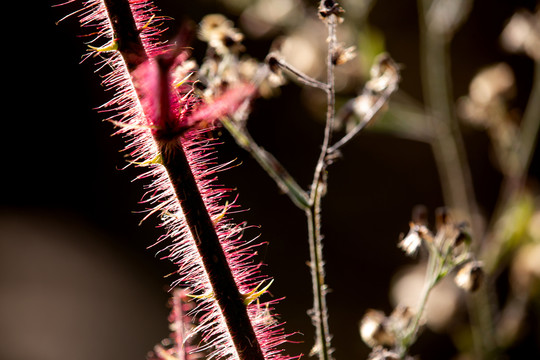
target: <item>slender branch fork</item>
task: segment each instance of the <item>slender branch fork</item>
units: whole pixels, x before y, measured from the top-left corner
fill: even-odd
[[[203,260],[203,265],[212,287],[214,296],[220,308],[237,353],[240,360],[264,360],[264,355],[254,330],[247,311],[247,307],[239,291],[236,283],[215,229],[185,154],[181,139],[178,134],[172,134],[166,129],[154,132],[154,139],[162,158],[162,164],[166,170],[178,201],[182,209],[191,233],[200,255]],[[139,35],[129,2],[125,0],[104,0],[118,45],[118,49],[130,73],[149,59]],[[161,117],[171,116],[169,101],[170,86],[169,75],[169,64],[166,58],[158,58],[159,76],[159,98],[157,102],[160,106],[159,113]],[[171,123],[166,119],[162,119],[166,123]]]
[[[309,263],[312,281],[314,299],[313,307],[309,312],[316,331],[315,345],[311,354],[317,354],[321,360],[332,360],[331,337],[328,322],[328,311],[326,301],[327,286],[325,282],[325,275],[322,246],[321,221],[321,201],[326,191],[327,181],[327,168],[334,156],[338,153],[340,149],[371,122],[387,102],[390,96],[397,88],[397,82],[392,84],[379,94],[378,98],[362,116],[358,125],[341,139],[331,146],[336,119],[335,110],[335,94],[334,77],[335,59],[337,48],[337,41],[336,30],[341,10],[335,1],[321,1],[320,9],[324,14],[323,18],[326,23],[328,33],[327,78],[325,83],[312,78],[289,64],[277,54],[273,53],[268,55],[266,60],[272,72],[279,68],[295,76],[300,83],[325,91],[327,95],[327,110],[324,137],[309,192],[304,191],[278,161],[273,156],[257,145],[248,132],[246,128],[228,119],[221,120],[240,147],[248,151],[259,164],[273,178],[280,189],[284,191],[298,207],[305,212],[308,226],[310,257]]]
[[[326,184],[326,168],[328,164],[327,158],[331,142],[335,116],[334,55],[337,41],[336,34],[337,16],[330,12],[326,19],[328,34],[327,79],[325,83],[312,78],[290,65],[279,56],[275,54],[269,54],[266,60],[271,69],[281,68],[294,75],[299,82],[305,85],[320,89],[327,93],[327,111],[323,142],[315,170],[309,194],[300,187],[294,179],[274,157],[256,144],[246,129],[227,119],[222,121],[237,143],[252,155],[262,168],[264,168],[275,181],[279,188],[284,191],[299,208],[305,211],[308,226],[310,257],[309,263],[312,280],[314,299],[313,307],[309,312],[316,331],[315,345],[312,351],[313,354],[317,354],[321,360],[332,360],[331,339],[328,322],[328,311],[326,303],[326,289],[322,245],[321,222],[321,200],[325,192]],[[333,0],[329,6],[334,6],[334,12],[337,5]],[[322,3],[321,8],[326,7]]]
[[[330,91],[328,83],[321,82],[317,80],[312,78],[296,68],[290,64],[289,64],[282,59],[278,57],[274,54],[268,54],[267,61],[272,68],[278,66],[282,68],[295,75],[296,79],[305,85],[321,89],[327,92]]]

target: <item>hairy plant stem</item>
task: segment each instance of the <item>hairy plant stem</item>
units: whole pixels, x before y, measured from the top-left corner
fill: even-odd
[[[331,15],[327,18],[328,36],[327,82],[323,83],[309,77],[291,66],[281,59],[274,57],[270,57],[273,65],[279,66],[296,76],[301,83],[324,90],[327,94],[327,112],[323,143],[321,149],[310,190],[309,197],[276,159],[253,140],[247,130],[236,124],[235,120],[222,119],[223,124],[231,134],[239,146],[249,152],[259,164],[300,209],[304,210],[307,218],[310,259],[309,263],[312,280],[314,299],[314,306],[309,312],[316,331],[316,337],[313,353],[318,355],[321,360],[332,360],[331,339],[328,322],[328,311],[326,301],[326,289],[322,245],[321,222],[321,201],[326,189],[326,174],[327,162],[326,158],[330,153],[330,144],[334,127],[335,111],[334,65],[333,58],[336,45],[336,29],[337,19],[335,15]],[[380,110],[376,109],[371,116],[375,115]]]
[[[168,141],[157,140],[161,153],[163,165],[166,169],[198,250],[203,262],[206,273],[211,283],[213,296],[219,305],[229,332],[240,360],[263,360],[264,357],[247,312],[247,308],[239,291],[218,238],[212,221],[209,215],[200,193],[179,139],[172,139]]]
[[[184,151],[180,135],[173,132],[166,126],[154,132],[154,139],[161,155],[162,163],[166,170],[202,261],[212,289],[212,294],[219,306],[236,351],[240,360],[264,360],[264,356],[249,317],[246,305],[240,293],[215,229]],[[119,44],[118,48],[130,73],[148,59],[128,1],[124,0],[105,0],[109,18],[113,27],[115,38]],[[169,124],[177,120],[172,117],[169,101],[170,84],[168,63],[162,59],[156,59],[160,68],[158,96],[160,123]]]
[[[320,210],[319,200],[305,212],[308,222],[310,260],[309,265],[311,272],[313,293],[314,295],[314,304],[309,313],[316,331],[316,342],[313,352],[318,354],[320,360],[331,360],[331,346],[328,321],[328,313],[326,301],[326,291],[324,265],[322,251],[322,236],[320,232]]]
[[[139,35],[139,30],[136,25],[129,2],[126,0],[103,0],[107,10],[109,19],[114,31],[114,39],[118,44],[118,50],[121,54],[123,58],[127,68],[130,73],[148,59],[144,46]]]
[[[312,182],[310,196],[310,209],[305,212],[308,220],[310,255],[310,265],[314,295],[314,306],[312,310],[312,319],[316,328],[316,345],[320,360],[332,360],[331,337],[328,322],[328,312],[326,302],[326,291],[324,267],[324,262],[322,256],[321,211],[321,200],[325,193],[327,184],[326,173],[327,163],[326,159],[334,128],[335,112],[335,100],[334,67],[333,59],[336,43],[336,27],[337,19],[335,15],[331,15],[327,18],[328,38],[327,77],[327,113],[323,143]]]

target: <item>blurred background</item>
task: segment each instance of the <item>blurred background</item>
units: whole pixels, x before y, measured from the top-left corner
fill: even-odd
[[[0,216],[0,360],[144,359],[147,352],[168,335],[168,291],[171,280],[163,277],[175,270],[167,262],[159,260],[156,248],[146,249],[162,234],[154,218],[140,224],[144,206],[138,203],[144,193],[143,181],[133,181],[140,170],[126,166],[122,137],[112,137],[113,128],[96,109],[113,95],[104,92],[92,61],[79,62],[86,49],[76,15],[55,24],[78,7],[75,3],[53,8],[53,1],[30,4],[19,2],[8,5],[9,19],[3,36],[7,85],[3,126]],[[370,350],[358,335],[358,324],[368,307],[390,312],[394,306],[389,292],[397,273],[418,260],[407,258],[396,245],[401,233],[407,232],[412,208],[421,203],[432,212],[444,203],[438,174],[430,146],[406,132],[407,136],[375,126],[360,135],[343,149],[343,156],[329,170],[329,188],[323,204],[323,228],[331,331],[337,359],[365,359]],[[268,244],[260,250],[260,260],[267,264],[263,271],[276,279],[270,290],[273,297],[284,298],[276,308],[292,337],[286,353],[308,355],[315,335],[306,312],[312,305],[305,216],[275,185],[259,166],[224,132],[219,157],[241,164],[222,174],[220,182],[238,190],[240,203],[246,210],[237,219],[259,227],[247,234]],[[278,37],[286,58],[317,78],[324,73],[324,58],[317,52],[326,35],[315,17],[317,2],[285,0],[261,1],[160,1],[155,1],[163,14],[174,18],[166,35],[172,37],[183,19],[199,22],[206,13],[225,13],[245,34],[246,53],[262,61]],[[423,103],[421,77],[417,2],[411,0],[346,1],[342,3],[347,13],[337,38],[360,49],[361,54],[338,75],[339,104],[359,93],[374,55],[384,49],[403,67],[398,99],[414,108]],[[510,53],[501,47],[500,35],[510,18],[519,9],[535,10],[537,1],[499,1],[477,0],[471,6],[467,21],[456,31],[451,47],[453,93],[456,101],[468,95],[470,81],[484,67],[505,61],[514,73],[514,95],[508,105],[517,114],[523,113],[532,85],[534,61],[526,55]],[[310,183],[323,134],[324,105],[318,95],[289,81],[276,97],[257,101],[247,126],[259,144],[275,155],[304,188]],[[482,213],[488,217],[493,211],[502,180],[487,133],[464,121],[463,128],[476,194]],[[524,328],[505,352],[508,359],[536,358],[540,357],[540,306],[537,298],[528,305]],[[453,359],[458,353],[451,330],[427,329],[411,351],[425,359]],[[503,304],[511,287],[504,267],[497,275],[498,300]],[[540,152],[536,150],[529,172],[532,190],[540,177]],[[465,304],[456,299],[454,319],[465,318]],[[202,59],[205,46],[197,40],[193,45],[195,58]],[[408,122],[403,113],[393,113],[401,122]]]

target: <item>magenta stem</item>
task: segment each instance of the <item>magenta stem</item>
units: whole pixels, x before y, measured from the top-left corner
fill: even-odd
[[[166,170],[201,258],[213,290],[213,295],[219,306],[240,360],[264,360],[264,356],[247,311],[247,307],[240,293],[215,229],[183,148],[180,135],[171,124],[178,119],[172,119],[169,100],[170,86],[169,76],[170,62],[165,58],[158,58],[157,62],[160,70],[159,81],[159,114],[162,118],[157,123],[166,125],[154,132],[154,138],[161,155],[162,163]],[[128,0],[104,0],[118,45],[118,50],[121,54],[129,71],[133,72],[137,67],[148,59],[135,22],[130,5]]]

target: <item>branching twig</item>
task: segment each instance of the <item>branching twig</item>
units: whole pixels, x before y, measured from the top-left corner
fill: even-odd
[[[328,154],[333,154],[356,136],[361,131],[372,122],[372,121],[380,112],[388,102],[390,97],[397,89],[397,81],[389,84],[389,85],[382,93],[374,95],[368,94],[370,95],[364,94],[360,96],[376,96],[377,100],[367,110],[367,111],[361,114],[362,117],[355,127],[347,132],[348,133],[335,143],[328,149]],[[354,107],[354,102],[360,98],[351,99],[352,103],[346,104],[345,106]],[[372,92],[368,88],[366,92]],[[349,110],[344,113],[349,114]]]
[[[288,63],[276,54],[272,53],[268,55],[266,60],[271,69],[274,71],[279,67],[293,74],[297,80],[305,85],[321,89],[327,92],[330,90],[328,84],[319,81],[305,74]]]
[[[337,42],[336,29],[341,9],[335,1],[322,1],[319,8],[321,17],[327,23],[328,33],[327,82],[323,83],[308,76],[290,65],[276,54],[269,54],[265,60],[274,73],[280,67],[295,76],[300,83],[324,90],[327,95],[327,110],[323,141],[310,188],[309,197],[274,157],[259,146],[251,137],[241,121],[226,118],[221,121],[239,145],[249,152],[299,208],[305,211],[308,225],[310,258],[310,267],[314,298],[314,304],[310,314],[316,330],[316,343],[311,353],[319,355],[320,360],[332,360],[332,355],[326,300],[327,287],[325,281],[321,227],[321,201],[326,191],[327,181],[327,168],[333,153],[359,133],[381,110],[397,87],[399,76],[398,68],[391,58],[385,54],[379,58],[372,71],[373,78],[364,91],[363,96],[370,101],[359,125],[351,132],[333,146],[330,147],[335,127],[335,103],[334,70],[336,63]]]
[[[305,212],[308,220],[310,256],[310,265],[314,295],[314,306],[312,310],[312,319],[316,329],[316,343],[315,348],[321,360],[332,360],[332,354],[328,321],[328,312],[326,302],[326,291],[324,265],[322,254],[321,214],[321,201],[326,189],[326,158],[334,127],[335,109],[334,65],[333,58],[337,40],[336,33],[337,16],[331,13],[326,19],[328,31],[327,82],[327,107],[326,122],[323,142],[311,186],[310,199],[310,209]],[[327,1],[321,1],[320,9],[326,9]]]

